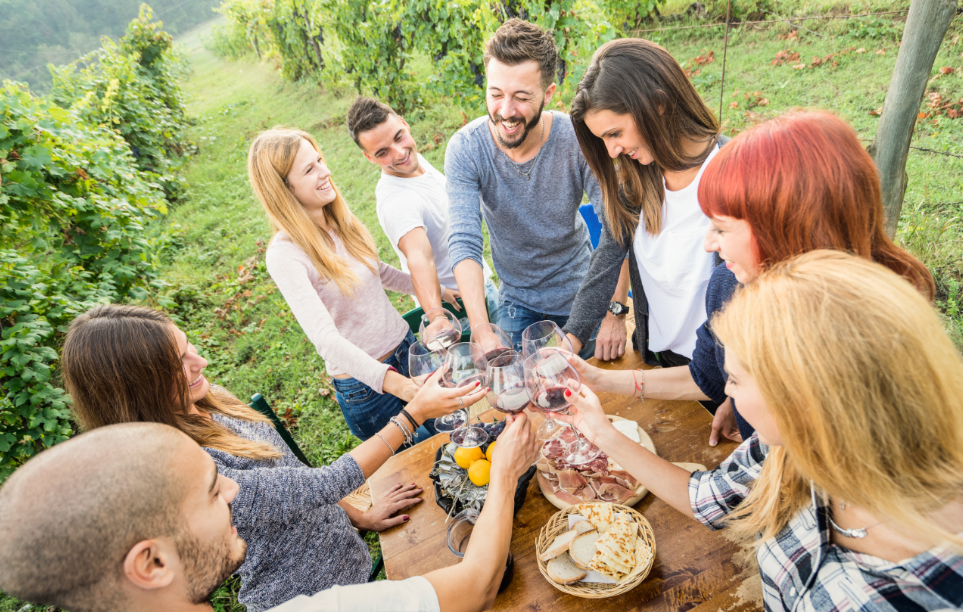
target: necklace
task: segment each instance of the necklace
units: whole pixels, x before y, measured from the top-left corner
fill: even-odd
[[[861,539],[867,537],[867,530],[882,523],[884,521],[879,521],[875,524],[860,528],[849,529],[840,527],[833,519],[831,515],[828,518],[832,529],[844,537],[856,539]],[[846,506],[845,502],[839,501],[840,510],[844,510]]]
[[[531,167],[528,172],[523,172],[520,168],[519,164],[517,164],[505,153],[506,157],[512,165],[520,178],[524,176],[530,182],[530,175],[534,169],[538,158],[540,155],[541,149],[544,142],[544,115],[541,118],[541,134],[539,148],[535,156],[531,161]]]

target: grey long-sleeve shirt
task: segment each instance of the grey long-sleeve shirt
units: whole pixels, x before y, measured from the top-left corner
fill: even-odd
[[[244,421],[214,413],[214,420],[246,439],[268,442],[285,454],[277,460],[260,462],[208,448],[203,449],[213,457],[219,473],[236,481],[240,488],[232,504],[234,525],[248,546],[247,557],[238,572],[242,582],[239,599],[250,612],[259,612],[278,605],[300,594],[311,595],[335,585],[361,584],[367,581],[371,568],[371,559],[367,546],[350,523],[346,513],[337,503],[365,482],[364,474],[353,458],[346,454],[329,466],[314,468],[307,467],[295,457],[271,425]]]
[[[597,211],[601,211],[602,197],[600,188],[580,150],[570,118],[565,113],[553,112],[552,128],[537,158],[516,166],[496,145],[489,130],[487,115],[472,121],[453,136],[447,146],[445,164],[450,204],[449,253],[453,267],[463,260],[472,259],[481,265],[483,249],[482,216],[488,228],[494,265],[500,280],[500,298],[544,314],[568,316],[576,293],[589,267],[591,245],[587,227],[578,210],[585,192]],[[524,172],[531,170],[530,181],[517,173],[516,167]]]

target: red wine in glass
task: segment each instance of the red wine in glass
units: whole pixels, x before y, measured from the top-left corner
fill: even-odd
[[[458,342],[461,336],[460,332],[453,329],[442,332],[429,341],[425,345],[430,349],[434,351],[445,349]]]
[[[569,391],[567,387],[556,387],[543,388],[537,395],[535,403],[540,410],[555,413],[564,412],[570,404],[565,395],[565,391]]]
[[[512,349],[506,348],[497,348],[486,352],[485,356],[487,361],[491,362],[495,360],[499,357],[509,352],[512,352]]]
[[[505,390],[497,395],[492,403],[493,407],[502,412],[510,414],[518,414],[522,412],[531,405],[530,394],[527,388],[523,384],[519,386]]]

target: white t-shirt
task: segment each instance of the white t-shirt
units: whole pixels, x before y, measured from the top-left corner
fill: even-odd
[[[387,580],[346,586],[335,586],[311,596],[300,595],[279,606],[270,609],[266,612],[440,612],[440,606],[436,593],[428,580],[420,576],[398,581]]]
[[[696,345],[696,331],[707,319],[705,300],[707,286],[714,267],[714,254],[705,252],[703,245],[710,222],[700,208],[697,197],[699,183],[706,166],[719,150],[717,146],[705,161],[692,183],[680,191],[669,191],[666,187],[662,213],[662,231],[654,236],[647,232],[642,218],[636,232],[633,246],[649,311],[648,318],[649,349],[655,352],[669,350],[691,359]]]
[[[401,238],[414,229],[423,227],[431,246],[440,284],[445,287],[458,290],[449,255],[449,204],[445,176],[435,169],[419,153],[419,161],[425,173],[416,177],[396,177],[383,172],[376,187],[376,210],[379,222],[400,260],[402,270],[411,274],[406,257],[398,246]],[[487,263],[483,261],[484,279],[489,279],[492,273]]]

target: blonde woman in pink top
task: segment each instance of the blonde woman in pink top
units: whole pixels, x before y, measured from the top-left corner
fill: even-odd
[[[380,261],[372,235],[350,210],[331,180],[330,172],[313,137],[302,130],[275,128],[260,134],[250,148],[248,160],[249,181],[276,230],[265,255],[268,270],[305,333],[316,348],[334,382],[337,400],[352,434],[366,441],[396,417],[415,434],[415,442],[435,433],[432,420],[419,424],[401,411],[418,389],[408,376],[408,350],[415,338],[384,292],[386,288],[409,295],[415,293],[410,276]]]

